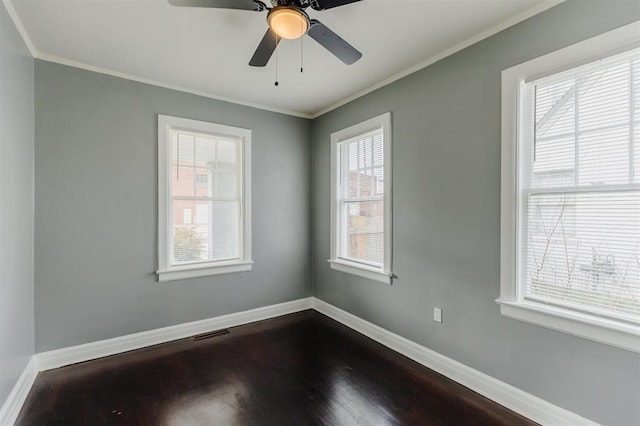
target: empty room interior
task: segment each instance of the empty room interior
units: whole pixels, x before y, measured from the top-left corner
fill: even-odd
[[[640,0],[2,0],[0,16],[0,425],[303,425],[440,425],[451,424],[640,425]]]

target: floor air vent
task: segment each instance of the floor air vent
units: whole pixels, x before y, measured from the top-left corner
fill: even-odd
[[[191,338],[195,341],[202,340],[227,334],[231,333],[230,332],[229,330],[225,328],[226,329],[222,329],[204,333],[203,334],[195,335]]]

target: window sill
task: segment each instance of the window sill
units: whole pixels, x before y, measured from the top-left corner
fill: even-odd
[[[157,271],[158,279],[159,282],[173,281],[193,278],[242,272],[251,271],[252,267],[253,261],[245,261],[241,262],[237,262],[214,265],[210,264],[194,265],[188,265],[170,268],[171,269],[161,270]]]
[[[591,340],[634,352],[640,353],[640,328],[631,324],[627,324],[569,310],[532,302],[518,302],[501,299],[497,299],[502,315],[511,318]]]
[[[391,285],[392,275],[375,268],[348,262],[330,259],[329,262],[331,269],[369,279]]]

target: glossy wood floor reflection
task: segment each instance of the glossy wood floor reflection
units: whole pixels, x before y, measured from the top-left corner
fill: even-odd
[[[307,311],[230,329],[230,333],[204,340],[186,339],[40,373],[17,421],[18,425],[359,425],[394,425],[533,424],[526,419],[314,311]]]

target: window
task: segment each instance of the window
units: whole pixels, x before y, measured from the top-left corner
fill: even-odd
[[[195,175],[196,180],[196,184],[200,186],[206,186],[208,182],[208,174],[204,173],[199,173]]]
[[[331,255],[329,261],[333,269],[353,274],[387,283],[391,282],[391,119],[390,112],[379,116],[335,133],[331,134],[332,152]]]
[[[503,315],[627,349],[640,352],[640,37],[640,24],[634,24],[503,71],[501,294],[499,301]]]
[[[250,163],[251,131],[222,125],[174,117],[158,115],[159,174],[159,281],[166,281],[251,270]]]

